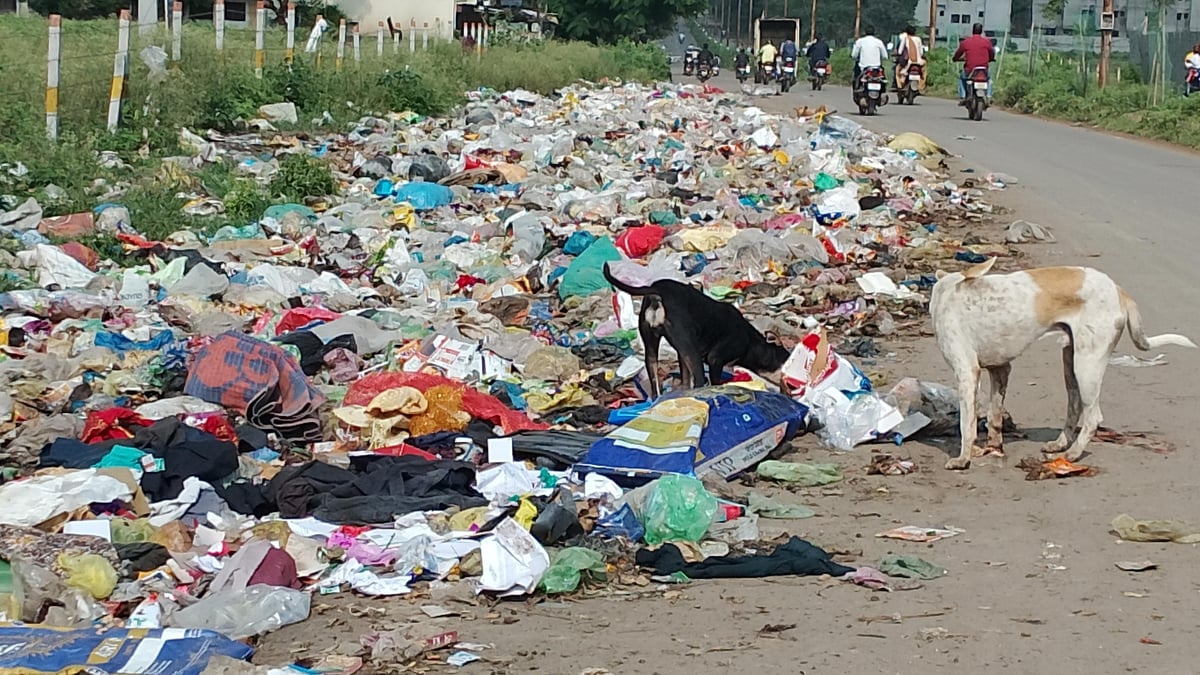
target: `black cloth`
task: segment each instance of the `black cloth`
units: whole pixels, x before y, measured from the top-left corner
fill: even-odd
[[[580,431],[558,430],[540,430],[538,431],[524,431],[511,435],[514,457],[522,459],[537,458],[547,458],[565,467],[578,463],[594,443],[604,435]]]
[[[310,377],[316,375],[325,364],[324,359],[325,355],[336,348],[344,348],[357,354],[357,344],[353,334],[340,335],[326,343],[309,330],[301,330],[292,332],[276,339],[276,343],[294,346],[302,353],[299,360],[302,371]]]
[[[120,560],[127,562],[135,572],[148,572],[156,569],[165,564],[170,555],[166,548],[153,542],[139,542],[127,544],[113,544]]]
[[[377,524],[389,522],[396,516],[420,510],[433,510],[456,506],[467,508],[484,505],[488,502],[474,490],[475,470],[469,463],[446,460],[431,461],[415,456],[396,457],[369,455],[351,458],[351,468],[344,469],[316,461],[285,467],[264,486],[241,482],[218,490],[218,494],[237,512],[261,517],[278,511],[283,518],[301,518],[313,515],[327,522],[342,524]]]
[[[744,52],[739,52],[735,57],[735,67],[740,68],[744,67],[749,65],[749,55]]]
[[[713,557],[698,563],[687,563],[679,549],[670,543],[657,550],[643,549],[636,552],[636,561],[639,566],[655,570],[656,574],[664,575],[680,572],[693,579],[738,578],[752,578],[789,575],[821,575],[842,576],[855,570],[833,562],[827,552],[797,537],[793,537],[768,555]]]
[[[155,421],[151,426],[135,428],[133,438],[111,440],[90,444],[68,438],[60,438],[44,447],[39,458],[41,467],[89,468],[97,463],[116,445],[136,448],[164,460],[164,471],[144,473],[140,485],[151,502],[173,499],[180,494],[185,479],[192,476],[214,485],[237,471],[238,465],[237,447],[205,431],[188,426],[175,417]]]

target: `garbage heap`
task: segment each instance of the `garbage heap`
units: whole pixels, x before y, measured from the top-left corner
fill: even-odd
[[[0,395],[5,481],[0,487],[0,612],[10,623],[0,627],[0,644],[72,640],[50,656],[5,649],[0,666],[55,670],[73,665],[100,640],[124,640],[105,667],[118,671],[144,638],[171,627],[217,631],[172,636],[154,657],[173,673],[201,672],[209,655],[249,658],[246,639],[308,617],[311,594],[403,595],[422,585],[453,585],[500,596],[566,592],[623,578],[620,564],[637,564],[664,580],[725,576],[769,558],[773,573],[865,576],[799,539],[737,563],[738,546],[757,537],[752,510],[799,518],[803,506],[722,502],[703,485],[753,470],[769,453],[814,426],[836,448],[910,435],[924,423],[917,407],[874,394],[869,378],[830,344],[831,335],[848,336],[856,357],[873,358],[872,340],[913,331],[938,264],[998,252],[985,242],[961,242],[962,231],[991,212],[980,189],[947,181],[936,145],[907,136],[891,143],[841,116],[772,116],[732,95],[686,87],[572,86],[556,97],[477,90],[454,118],[436,119],[407,114],[365,119],[347,133],[318,138],[182,134],[194,155],[167,160],[163,169],[190,174],[219,161],[266,185],[289,154],[328,161],[340,183],[337,193],[269,207],[255,222],[229,222],[210,237],[186,229],[152,242],[121,204],[119,185],[95,211],[47,218],[39,201],[2,197],[3,342]],[[636,279],[676,278],[733,303],[761,330],[774,332],[794,347],[785,392],[742,370],[714,386],[646,402],[635,304],[600,276],[605,262]],[[222,218],[221,194],[189,194],[184,212]],[[446,636],[409,636],[400,653],[452,647]],[[120,260],[108,260],[86,243],[120,242]],[[717,532],[726,546],[697,546]]]

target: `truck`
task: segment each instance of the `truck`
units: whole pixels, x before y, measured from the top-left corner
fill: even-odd
[[[798,48],[802,44],[800,40],[801,20],[792,18],[760,18],[755,20],[753,37],[754,55],[753,62],[757,63],[757,54],[764,43],[770,42],[778,49],[783,42],[790,39],[796,43]],[[755,81],[760,83],[761,79],[756,68]]]

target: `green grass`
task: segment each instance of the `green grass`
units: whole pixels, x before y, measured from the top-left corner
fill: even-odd
[[[170,52],[170,37],[164,31],[142,38],[134,26],[126,93],[118,133],[107,134],[105,126],[117,33],[117,20],[63,21],[60,98],[60,141],[46,139],[44,108],[48,22],[42,17],[0,16],[0,164],[24,164],[29,173],[16,177],[0,171],[0,195],[37,196],[49,215],[76,212],[95,207],[98,195],[110,187],[121,187],[135,227],[150,237],[185,228],[210,231],[224,223],[242,225],[258,218],[266,206],[283,199],[297,200],[335,189],[328,167],[314,161],[286,166],[269,189],[219,163],[194,176],[163,175],[160,158],[184,153],[179,142],[180,129],[236,131],[238,120],[253,118],[260,105],[288,100],[297,106],[299,122],[291,132],[344,133],[358,118],[402,112],[430,115],[446,114],[465,101],[464,92],[482,87],[498,90],[521,88],[545,94],[577,81],[607,78],[650,82],[669,76],[668,58],[658,47],[623,43],[614,47],[558,42],[496,45],[483,55],[465,54],[457,43],[433,43],[410,54],[407,41],[396,54],[388,40],[382,57],[377,55],[375,34],[361,36],[361,60],[356,62],[349,38],[340,67],[336,54],[336,30],[326,34],[319,57],[301,52],[308,31],[298,29],[296,61],[291,69],[285,65],[285,32],[273,27],[266,32],[266,65],[262,79],[254,77],[254,32],[228,28],[223,50],[217,51],[212,25],[198,22],[184,24],[182,61],[169,64],[165,81],[153,82],[139,53],[153,44]],[[177,192],[199,193],[227,201],[224,217],[199,219],[183,216]],[[128,168],[101,168],[95,159],[100,151],[116,151]],[[66,199],[46,200],[45,189],[50,183],[66,191]]]

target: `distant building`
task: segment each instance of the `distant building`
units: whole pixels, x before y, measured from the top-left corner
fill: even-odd
[[[390,18],[395,28],[406,34],[415,27],[418,32],[428,30],[431,39],[435,38],[447,40],[453,39],[456,19],[456,0],[338,0],[337,5],[347,16],[349,20],[356,21],[363,26],[376,26],[379,21],[386,21]]]
[[[928,26],[930,1],[936,2],[937,33],[939,40],[948,39],[954,41],[970,33],[972,24],[983,23],[986,36],[1001,39],[1012,26],[1014,34],[1027,35],[1030,16],[1012,17],[1012,0],[918,0],[915,16],[918,25]],[[1061,16],[1056,20],[1049,20],[1042,14],[1048,0],[1034,0],[1032,20],[1041,35],[1074,35],[1081,24],[1089,34],[1096,34],[1100,12],[1103,6],[1102,0],[1067,0]],[[1115,37],[1122,37],[1130,30],[1137,32],[1142,30],[1148,12],[1155,14],[1151,0],[1114,0]],[[1177,32],[1200,31],[1200,0],[1176,0],[1166,10],[1166,29],[1168,33]],[[1152,30],[1157,24],[1157,16],[1151,16],[1148,22]]]

